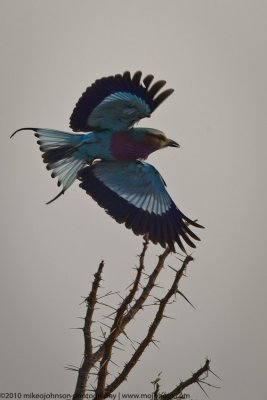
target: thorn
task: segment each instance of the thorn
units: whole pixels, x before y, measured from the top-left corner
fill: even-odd
[[[116,349],[121,351],[125,351],[126,350],[117,346],[113,345],[112,347]],[[110,359],[110,361],[111,361],[111,360]]]
[[[144,304],[142,307],[142,308],[145,307],[154,306],[159,304],[156,303],[152,303],[148,304]]]
[[[63,368],[68,369],[70,369],[71,367],[72,370],[79,371],[79,367],[69,364],[65,367]]]
[[[68,329],[75,330],[82,330],[85,328],[81,327],[77,327],[75,328],[70,328]]]
[[[110,359],[109,361],[113,364],[119,368],[119,365],[115,363],[115,362]]]
[[[107,315],[103,315],[104,320],[105,319],[108,319],[112,321],[115,321],[113,320],[115,319],[110,317],[117,313],[114,312],[112,313]]]
[[[185,258],[184,254],[182,254],[178,252],[175,253],[177,254],[181,257]],[[174,256],[177,258],[179,257]]]
[[[198,384],[207,397],[208,399],[209,397],[207,393],[198,381],[196,383]]]
[[[153,339],[151,339],[151,343],[157,348],[159,349],[159,346],[157,345],[155,340]]]
[[[125,331],[122,331],[122,333],[133,345],[133,342],[130,338],[126,333]]]
[[[117,292],[118,295],[121,299],[123,302],[124,298],[119,294],[121,293]]]
[[[108,325],[100,321],[98,322],[101,324],[102,324],[108,328],[111,329],[111,326]]]
[[[116,342],[118,343],[122,346],[124,346],[124,345],[117,337]]]
[[[125,289],[126,290],[127,290],[134,285],[134,281],[128,285]]]
[[[97,298],[98,300],[105,297],[112,295],[117,293],[118,292],[114,292],[110,291],[108,292],[104,295],[100,296]]]
[[[157,284],[154,284],[153,286],[160,289],[164,289],[165,288]]]
[[[116,311],[118,310],[114,307],[108,304],[102,302],[96,301],[99,305],[102,305],[110,308]]]
[[[173,267],[169,265],[167,266],[172,269],[175,273],[178,273],[178,270]]]
[[[217,389],[221,389],[221,387],[216,386],[204,381],[205,380],[199,380],[199,382],[213,388]]]
[[[106,333],[103,329],[101,325],[100,328],[100,329],[103,337],[106,338]]]
[[[151,276],[143,271],[143,274],[148,278]]]
[[[92,337],[92,339],[101,343],[104,343],[104,340],[99,339],[94,337]]]
[[[78,374],[79,370],[79,369],[72,368],[68,367],[63,368],[68,371],[77,372]]]
[[[131,343],[131,346],[136,353],[136,349],[137,350],[135,346]]]
[[[210,369],[209,368],[209,372],[210,372],[217,378],[221,381],[222,381],[222,379]]]
[[[196,311],[196,308],[188,299],[181,291],[177,290],[176,294],[177,293],[179,294],[193,307]]]
[[[163,314],[163,317],[166,318],[170,319],[175,320],[175,318],[168,316]]]

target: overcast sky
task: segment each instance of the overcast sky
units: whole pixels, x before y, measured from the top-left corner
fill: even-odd
[[[206,226],[205,231],[198,232],[202,239],[194,254],[195,260],[182,284],[183,291],[195,305],[196,311],[180,299],[168,312],[175,320],[165,320],[156,337],[160,342],[160,348],[150,347],[120,392],[151,392],[151,382],[161,370],[163,390],[170,390],[180,379],[185,379],[210,356],[213,370],[222,378],[222,383],[211,377],[210,382],[221,386],[221,390],[207,389],[213,400],[238,399],[267,399],[266,382],[266,204],[266,33],[267,1],[170,0],[166,1],[146,0],[77,1],[61,0],[0,0],[1,90],[1,177],[0,392],[41,392],[73,393],[76,375],[63,369],[68,364],[79,365],[83,345],[82,331],[68,329],[80,325],[85,308],[79,304],[90,288],[92,278],[100,260],[105,259],[104,290],[125,290],[132,278],[142,240],[115,222],[75,183],[65,195],[49,206],[44,204],[59,192],[55,182],[46,170],[33,134],[29,132],[21,133],[11,141],[9,137],[14,130],[27,126],[53,128],[68,131],[69,117],[80,95],[95,79],[127,70],[154,74],[157,79],[164,79],[175,92],[151,117],[140,124],[162,130],[181,145],[180,149],[171,148],[152,155],[149,160],[165,178],[171,196],[185,214]],[[140,341],[152,317],[152,308],[142,319],[131,326],[131,337]],[[148,273],[161,249],[151,244],[147,266]],[[158,281],[161,286],[168,288],[173,275],[167,268]],[[197,386],[187,391],[193,398],[202,399],[204,395]],[[118,353],[115,358],[120,366],[128,355]],[[171,256],[167,264],[178,267],[175,257]]]

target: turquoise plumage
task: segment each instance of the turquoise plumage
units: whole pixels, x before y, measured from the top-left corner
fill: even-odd
[[[168,89],[160,92],[166,82],[161,80],[152,84],[154,79],[153,75],[148,75],[141,82],[142,74],[139,70],[132,76],[128,71],[123,74],[100,79],[87,88],[77,103],[70,119],[70,126],[75,133],[69,133],[50,129],[30,128],[23,128],[16,131],[12,136],[16,133],[23,130],[33,130],[43,155],[43,160],[47,165],[47,169],[52,171],[51,176],[58,177],[58,186],[62,186],[62,190],[50,203],[64,193],[76,179],[80,180],[80,187],[86,191],[101,207],[119,223],[123,223],[137,235],[144,235],[155,244],[159,243],[164,247],[169,246],[171,250],[175,251],[175,242],[185,252],[183,241],[192,247],[196,247],[192,239],[199,240],[189,227],[189,224],[199,228],[203,227],[185,216],[176,206],[166,190],[166,185],[163,179],[155,168],[144,161],[153,152],[166,147],[179,147],[178,143],[170,139],[162,132],[157,129],[133,127],[141,119],[150,116],[155,109],[172,93],[174,89]]]

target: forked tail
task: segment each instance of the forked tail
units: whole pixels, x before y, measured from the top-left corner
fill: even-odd
[[[46,167],[48,170],[52,170],[51,177],[58,177],[58,186],[62,185],[62,189],[60,193],[45,204],[49,204],[55,200],[67,190],[76,179],[78,171],[82,169],[88,162],[83,158],[79,152],[79,148],[82,143],[84,135],[82,134],[75,134],[49,129],[27,128],[23,128],[14,132],[11,136],[12,138],[18,131],[29,130],[33,130],[38,139],[37,143],[38,143],[42,152],[43,161],[47,164]]]

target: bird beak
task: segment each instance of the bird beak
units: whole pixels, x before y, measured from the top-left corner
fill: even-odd
[[[175,147],[179,148],[180,146],[178,143],[173,140],[169,139],[168,138],[167,146],[170,147]]]

